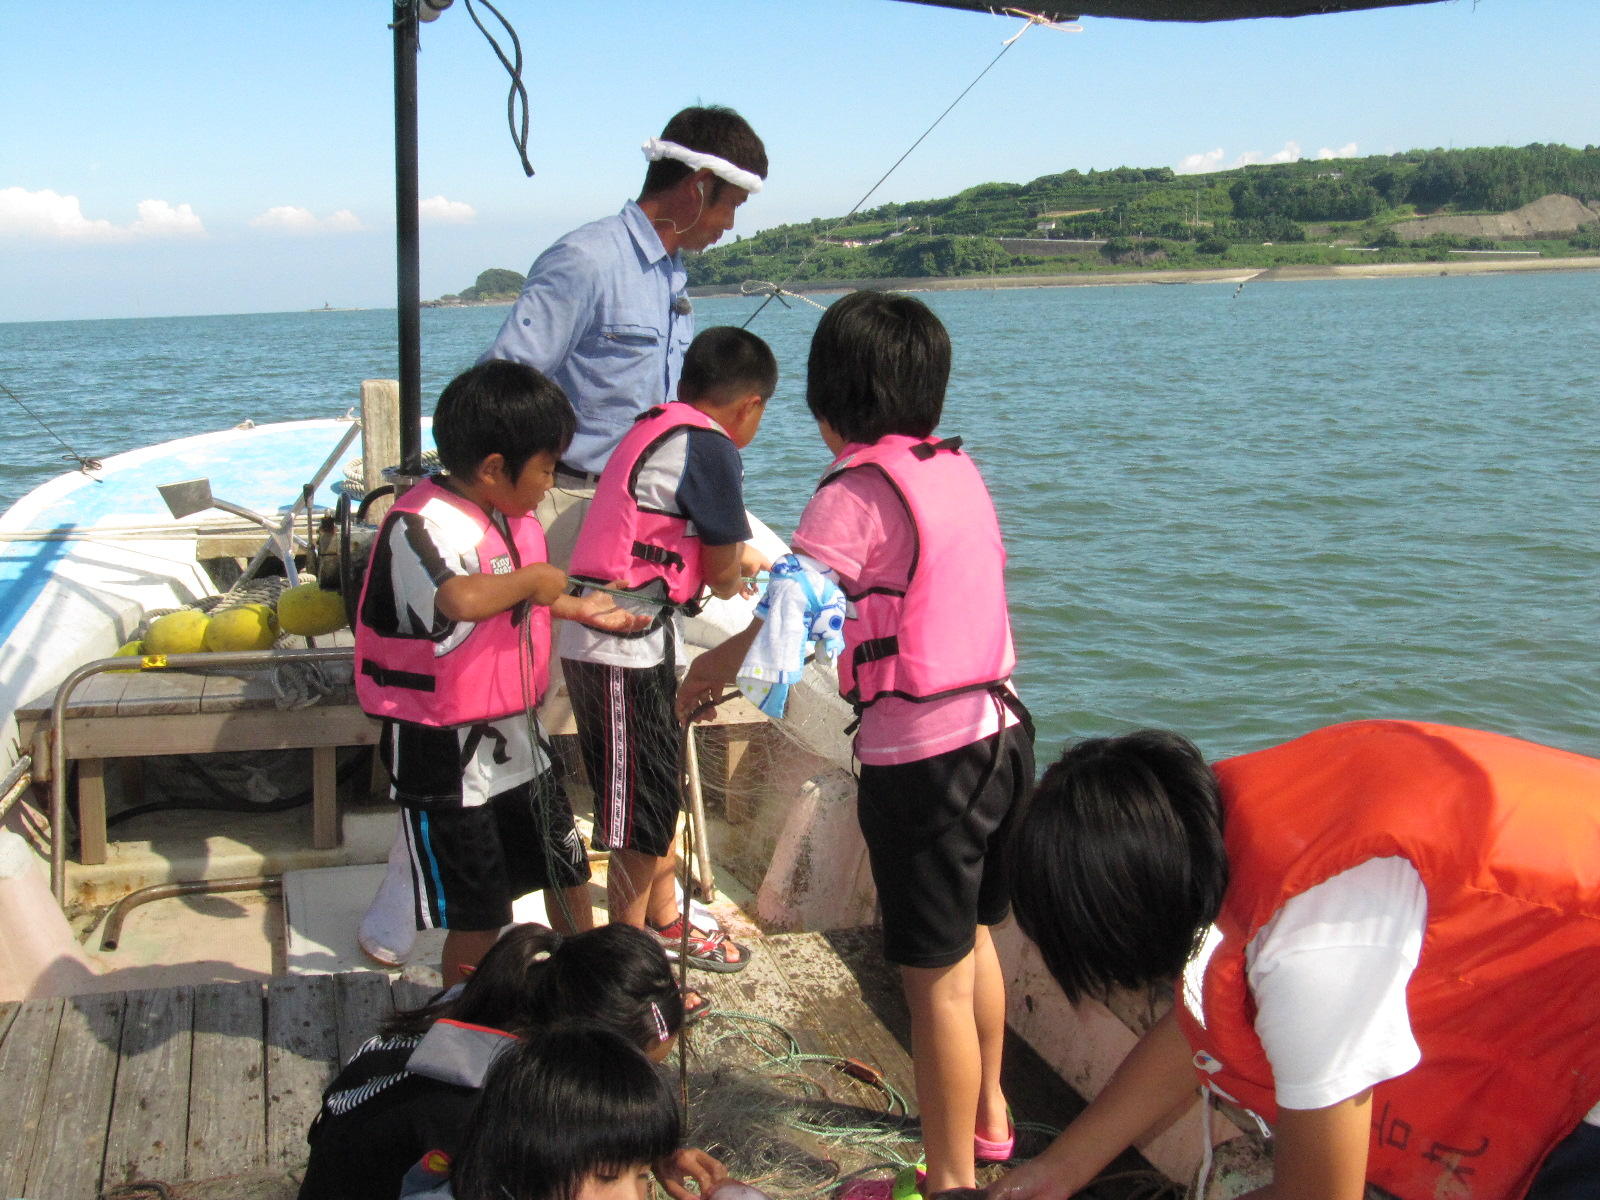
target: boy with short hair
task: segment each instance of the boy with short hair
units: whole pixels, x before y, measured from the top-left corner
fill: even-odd
[[[388,767],[410,856],[417,928],[447,928],[441,971],[446,985],[460,982],[512,919],[511,901],[528,891],[545,888],[552,925],[570,932],[591,927],[587,858],[534,711],[547,682],[552,614],[623,632],[644,623],[601,594],[580,599],[566,594],[566,573],[546,562],[543,532],[531,513],[553,482],[553,468],[572,436],[575,418],[561,390],[533,368],[493,360],[461,373],[442,393],[434,416],[434,439],[445,471],[415,486],[398,499],[379,532],[361,596],[356,627],[355,665],[358,697],[365,712],[384,720],[380,750]]]
[[[935,438],[950,367],[949,336],[931,311],[910,297],[860,291],[835,302],[817,325],[808,361],[807,402],[834,460],[801,518],[792,548],[826,567],[850,601],[839,673],[841,691],[860,713],[858,812],[881,902],[885,956],[899,967],[911,1014],[915,1078],[927,1161],[925,1178],[906,1184],[926,1195],[975,1184],[975,1161],[1010,1158],[1015,1139],[999,1077],[1005,1013],[1003,977],[989,930],[1009,912],[1001,855],[1012,807],[1032,784],[1032,726],[1009,684],[1014,661],[1003,579],[1005,555],[988,489],[957,438]],[[688,716],[730,682],[761,627],[760,622],[694,661],[679,695],[679,713]],[[850,1197],[889,1196],[890,1180],[852,1183]]]
[[[686,351],[677,401],[643,412],[609,458],[573,551],[570,570],[574,583],[604,584],[616,581],[642,598],[621,600],[622,607],[651,617],[647,631],[622,635],[568,625],[557,643],[578,729],[580,749],[595,795],[594,846],[611,850],[607,887],[610,919],[654,929],[677,954],[684,918],[674,888],[674,836],[679,807],[677,768],[679,732],[672,712],[681,629],[677,614],[694,606],[704,587],[722,599],[750,591],[744,580],[769,564],[746,545],[751,533],[743,503],[741,450],[752,441],[776,383],[777,365],[769,347],[757,336],[733,327],[715,327],[698,335]],[[714,971],[735,971],[746,963],[744,951],[717,929],[691,929],[689,964]]]

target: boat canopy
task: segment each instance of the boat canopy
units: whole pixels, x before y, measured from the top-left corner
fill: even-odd
[[[1004,12],[1013,9],[1060,21],[1076,20],[1080,17],[1105,17],[1147,20],[1202,22],[1270,17],[1293,17],[1424,3],[1438,3],[1442,0],[1084,0],[1082,4],[1040,3],[1018,0],[1011,6],[1001,0],[905,0],[905,2],[976,11]]]

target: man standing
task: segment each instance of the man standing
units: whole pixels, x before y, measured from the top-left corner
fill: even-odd
[[[577,433],[557,472],[557,484],[539,510],[554,563],[566,563],[599,472],[636,416],[650,407],[673,400],[685,349],[695,335],[682,252],[706,249],[733,226],[737,207],[761,187],[769,166],[762,142],[743,118],[726,107],[690,107],[679,112],[643,149],[650,163],[640,196],[615,215],[596,220],[560,238],[534,262],[523,291],[483,358],[506,358],[536,367],[562,386],[577,413]]]

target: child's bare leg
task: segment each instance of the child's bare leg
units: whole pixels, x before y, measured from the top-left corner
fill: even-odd
[[[670,853],[666,856],[649,855],[635,850],[615,849],[611,851],[607,875],[608,914],[611,921],[644,927],[647,917],[658,924],[668,924],[676,913],[676,905],[672,890],[675,859]],[[664,892],[666,902],[663,907],[658,897]]]
[[[1005,1034],[1006,1008],[1003,973],[989,928],[981,924],[977,926],[974,954],[974,1006],[981,1066],[981,1080],[977,1111],[976,1133],[988,1141],[1002,1142],[1010,1136],[1010,1120],[1001,1083],[1001,1071]]]
[[[975,1013],[975,951],[946,968],[901,967],[902,983],[910,1009],[914,1074],[928,1172],[922,1194],[927,1197],[953,1187],[975,1187],[974,1137],[976,1112],[982,1085],[981,1052]]]
[[[448,987],[461,983],[499,938],[500,929],[473,931],[452,929],[448,931],[443,947],[441,965],[441,973],[444,985]]]
[[[546,888],[544,892],[546,912],[550,927],[560,933],[567,935],[586,931],[594,928],[594,914],[587,883],[562,889]]]

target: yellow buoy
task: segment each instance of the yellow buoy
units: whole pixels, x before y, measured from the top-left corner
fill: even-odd
[[[143,652],[147,654],[177,654],[198,653],[205,649],[205,638],[210,619],[206,614],[192,609],[185,609],[158,617],[151,623],[145,639]]]
[[[262,604],[247,604],[217,612],[213,615],[204,635],[204,646],[207,651],[248,651],[269,649],[277,636],[277,621],[271,608]]]
[[[140,657],[143,653],[143,641],[133,640],[122,644],[111,657]],[[137,666],[119,670],[111,673],[132,673],[140,669]]]
[[[284,631],[295,635],[314,636],[332,633],[346,625],[346,615],[342,596],[337,592],[325,590],[313,582],[286,589],[278,598],[278,619]]]

